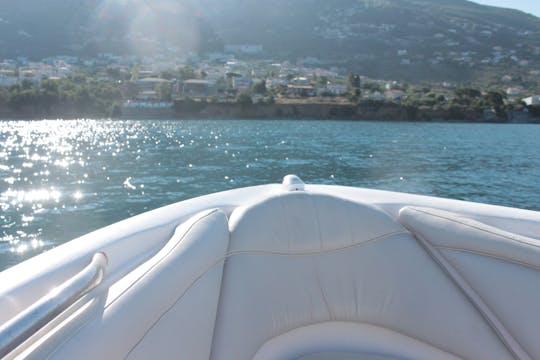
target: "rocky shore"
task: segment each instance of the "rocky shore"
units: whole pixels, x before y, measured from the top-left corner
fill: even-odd
[[[454,109],[436,109],[428,107],[416,107],[393,102],[375,101],[362,101],[358,103],[343,102],[325,103],[298,101],[277,102],[268,104],[213,103],[209,102],[176,101],[173,108],[160,109],[122,108],[108,114],[78,110],[72,107],[55,106],[40,111],[33,107],[25,108],[15,111],[0,107],[0,119],[58,119],[91,118],[150,119],[302,119],[325,120],[357,120],[390,121],[437,121],[460,122],[481,122],[504,123],[510,122],[531,123],[540,123],[540,118],[525,112],[502,112]]]

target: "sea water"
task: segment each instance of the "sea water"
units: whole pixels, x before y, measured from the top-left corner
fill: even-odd
[[[187,121],[146,120],[140,121],[90,120],[44,120],[40,121],[0,121],[0,270],[83,234],[134,215],[168,204],[205,194],[239,187],[280,182],[285,174],[297,174],[307,183],[336,184],[406,192],[540,210],[540,126],[530,125],[320,121],[199,120]]]

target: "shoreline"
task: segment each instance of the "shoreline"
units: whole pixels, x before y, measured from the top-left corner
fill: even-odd
[[[369,122],[392,123],[411,123],[456,124],[473,124],[528,125],[536,125],[540,124],[540,119],[525,122],[497,121],[487,121],[481,120],[477,121],[458,119],[453,119],[449,120],[443,119],[419,120],[402,120],[380,119],[366,119],[334,118],[330,119],[314,118],[228,118],[222,117],[208,118],[180,117],[149,117],[145,116],[131,117],[114,117],[92,116],[64,117],[36,117],[32,118],[26,117],[0,117],[0,122],[19,121],[66,121],[81,120],[114,121],[270,121],[279,122],[284,121],[327,122]]]
[[[257,120],[320,120],[363,121],[407,122],[468,123],[525,123],[536,124],[540,123],[540,119],[524,112],[508,111],[500,111],[496,114],[494,110],[485,111],[461,109],[439,109],[416,107],[393,102],[371,101],[362,101],[356,104],[350,103],[291,102],[282,103],[260,104],[219,103],[184,101],[177,101],[174,108],[157,109],[149,108],[122,109],[121,113],[114,116],[108,116],[104,113],[96,112],[82,112],[69,108],[58,107],[53,110],[38,112],[29,110],[23,111],[0,111],[0,120],[45,120],[82,119],[91,118],[95,119],[132,120]]]

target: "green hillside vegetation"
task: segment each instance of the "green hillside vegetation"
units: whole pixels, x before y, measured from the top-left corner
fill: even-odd
[[[101,117],[116,116],[120,115],[120,106],[122,99],[121,91],[116,82],[101,82],[84,75],[80,74],[59,80],[43,80],[38,86],[29,81],[23,81],[19,84],[9,87],[0,87],[0,113],[3,107],[14,113],[31,114],[44,114],[58,112],[68,113],[72,111],[88,116],[92,115]]]

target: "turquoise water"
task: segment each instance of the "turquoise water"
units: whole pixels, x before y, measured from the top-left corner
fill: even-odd
[[[79,120],[75,121],[0,121],[0,269],[6,268],[38,253],[93,230],[131,216],[177,201],[221,190],[280,181],[285,174],[296,173],[309,183],[338,184],[408,192],[540,210],[540,126],[524,125],[309,121],[116,121]]]

